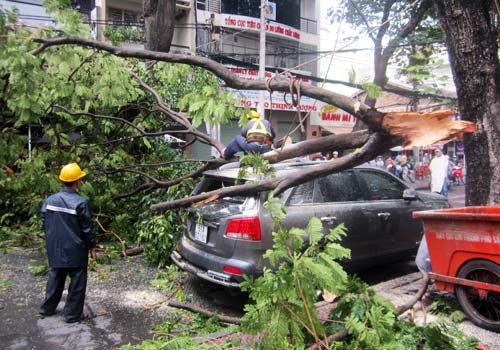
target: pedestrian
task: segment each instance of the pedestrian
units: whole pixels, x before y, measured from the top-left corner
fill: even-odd
[[[410,162],[407,161],[407,157],[406,155],[402,155],[400,159],[401,172],[400,177],[403,181],[410,182],[415,182],[415,180],[413,166]]]
[[[272,147],[273,141],[276,135],[269,121],[262,118],[260,116],[256,111],[252,110],[247,116],[249,120],[246,126],[241,130],[241,134],[236,136],[227,146],[223,151],[223,158],[227,160],[231,159],[237,152],[253,153],[257,153],[261,154],[270,151]]]
[[[447,182],[448,174],[448,167],[449,163],[448,158],[444,156],[440,148],[436,148],[434,152],[435,156],[431,161],[429,167],[431,178],[431,192],[439,193],[448,198],[448,186]]]
[[[44,229],[49,266],[49,274],[46,289],[45,299],[38,311],[39,315],[43,317],[55,314],[56,309],[64,290],[66,277],[70,275],[70,280],[66,302],[63,311],[64,320],[69,323],[78,322],[87,317],[83,311],[86,290],[88,258],[89,252],[92,258],[96,260],[96,238],[92,223],[91,212],[87,200],[79,195],[76,191],[82,184],[82,179],[86,174],[77,163],[70,163],[62,168],[59,175],[59,179],[63,184],[63,188],[58,192],[48,197],[44,202],[41,209],[41,217]]]
[[[384,167],[384,161],[382,156],[377,156],[376,161],[376,166],[383,169]]]
[[[332,160],[335,160],[339,158],[339,154],[338,151],[333,151],[332,156]]]
[[[386,168],[385,170],[390,173],[394,175],[396,175],[396,165],[395,165],[393,160],[390,156],[388,159],[387,157],[385,164],[386,164]]]

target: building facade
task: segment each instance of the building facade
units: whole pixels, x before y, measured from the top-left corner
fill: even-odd
[[[258,78],[260,46],[260,10],[261,0],[176,0],[176,22],[171,51],[204,55],[225,65],[241,78],[254,79]],[[290,70],[292,74],[300,76],[300,80],[310,83],[315,83],[307,77],[316,77],[318,73],[317,53],[319,48],[319,0],[277,0],[269,3],[268,20],[266,26],[266,39],[265,54],[266,77],[271,77],[276,70]],[[314,100],[305,97],[301,99],[300,113],[291,104],[290,96],[276,92],[271,95],[266,92],[264,102],[265,117],[270,120],[280,139],[290,133],[293,140],[298,141],[320,136],[319,132],[320,128],[309,123],[310,117],[300,124],[298,115],[304,118],[308,112],[318,113],[319,107]],[[142,15],[142,0],[96,0],[92,18],[97,35],[102,39],[111,26],[121,26],[127,28],[140,27]],[[231,125],[209,126],[201,125],[202,129],[226,144],[239,132],[238,120],[233,120]],[[238,91],[237,95],[242,105],[258,109],[258,91]],[[216,155],[203,144],[194,143],[191,149],[193,157],[205,159]]]

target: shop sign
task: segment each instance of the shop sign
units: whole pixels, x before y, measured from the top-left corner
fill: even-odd
[[[291,96],[282,92],[274,91],[271,96],[267,90],[264,95],[264,109],[297,111],[297,109],[292,105]],[[259,91],[251,90],[238,90],[227,88],[225,89],[233,92],[235,96],[240,102],[240,106],[244,106],[257,109],[259,104]],[[258,70],[229,66],[225,67],[240,78],[248,80],[258,80]],[[299,110],[305,112],[316,112],[319,110],[317,101],[307,96],[301,96]],[[265,72],[265,77],[270,78],[274,77],[276,73]],[[306,83],[311,83],[310,79],[299,78],[295,78]]]
[[[266,1],[265,10],[265,18],[269,20],[276,21],[276,3],[272,2]]]
[[[221,14],[220,18],[221,20],[220,26],[229,28],[233,28],[241,30],[260,31],[260,19],[251,17],[235,15],[225,14]],[[267,23],[265,29],[267,33],[299,41],[301,37],[300,31],[292,27],[282,24],[271,22],[272,23]]]
[[[318,109],[318,113],[311,114],[311,125],[315,125],[331,127],[336,128],[352,128],[356,121],[356,117],[334,106],[326,104],[322,102],[318,101],[317,104]]]

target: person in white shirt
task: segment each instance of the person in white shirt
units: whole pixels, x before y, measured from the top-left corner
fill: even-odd
[[[439,193],[446,197],[448,196],[448,186],[447,182],[448,166],[448,157],[443,155],[441,149],[437,148],[434,150],[435,156],[430,163],[429,168],[431,175],[431,192]]]

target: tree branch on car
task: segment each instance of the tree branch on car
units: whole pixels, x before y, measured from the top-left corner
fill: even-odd
[[[415,123],[421,114],[415,113],[411,119],[407,113],[383,113],[356,99],[339,94],[317,86],[300,82],[300,94],[338,107],[355,116],[367,125],[368,130],[344,135],[334,135],[306,141],[282,149],[269,152],[263,158],[273,162],[303,156],[317,152],[361,148],[358,152],[351,153],[336,161],[318,165],[289,177],[266,180],[258,184],[248,184],[231,187],[169,202],[156,204],[151,207],[155,212],[189,205],[230,195],[255,193],[261,191],[273,191],[276,196],[289,188],[316,177],[341,171],[363,163],[399,144],[416,145],[420,142],[422,133],[435,136],[432,141],[444,140],[463,132],[471,132],[472,126],[464,122],[456,123],[440,118],[435,118],[436,123]],[[98,41],[75,37],[63,38],[37,38],[33,40],[42,45],[33,53],[38,54],[53,46],[66,45],[75,45],[108,52],[116,56],[126,58],[135,58],[158,61],[187,64],[208,70],[224,81],[227,87],[236,89],[280,91],[289,92],[293,76],[276,75],[273,79],[263,80],[246,80],[234,74],[223,65],[204,57],[119,47]],[[177,124],[182,125],[183,129],[169,132],[175,134],[192,134],[196,140],[214,147],[221,153],[223,145],[215,139],[193,127],[187,115],[169,109],[163,100],[161,94],[132,72],[133,78],[156,99],[156,109]],[[204,171],[215,164],[211,163],[178,179],[164,182],[148,176],[143,172],[135,171],[149,180],[127,194],[117,196],[116,198],[123,198],[145,190],[161,187],[168,187],[179,183],[185,178],[199,176]],[[159,136],[168,132],[164,131],[151,133],[142,130],[123,118],[108,117],[133,127],[144,136]],[[87,113],[73,114],[101,117]],[[452,112],[445,112],[447,117]]]

